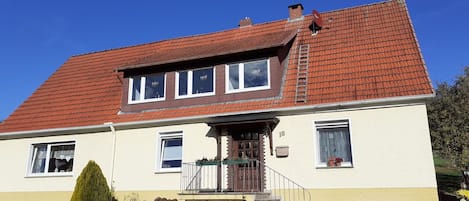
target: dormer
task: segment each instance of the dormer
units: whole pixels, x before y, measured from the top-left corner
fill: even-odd
[[[257,28],[253,25],[224,32],[171,40],[170,45],[143,56],[134,62],[116,69],[124,74],[122,103],[121,112],[128,113],[159,109],[197,106],[216,103],[272,98],[280,96],[281,82],[285,72],[286,60],[290,47],[296,35],[296,30],[257,33],[252,31]]]

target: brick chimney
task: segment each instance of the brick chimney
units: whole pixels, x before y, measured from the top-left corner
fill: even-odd
[[[245,18],[240,20],[239,25],[239,27],[243,27],[252,25],[252,22],[250,18],[249,17],[245,17]]]
[[[289,10],[289,16],[288,21],[293,21],[302,20],[304,18],[303,15],[303,10],[304,8],[302,4],[296,4],[288,6]]]

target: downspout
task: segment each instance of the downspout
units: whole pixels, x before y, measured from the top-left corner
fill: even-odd
[[[110,176],[109,183],[111,187],[111,192],[114,192],[114,173],[115,165],[116,147],[116,131],[114,126],[112,122],[104,123],[104,124],[107,125],[108,125],[113,136],[112,148],[112,152],[111,165]]]

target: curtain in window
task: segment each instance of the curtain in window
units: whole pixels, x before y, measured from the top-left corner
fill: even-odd
[[[328,159],[332,157],[338,157],[342,158],[346,162],[351,162],[350,136],[348,126],[343,128],[326,128],[318,129],[320,145],[320,161],[326,163],[327,163]]]
[[[197,94],[202,93],[213,92],[213,68],[206,68],[208,69],[195,70],[193,71],[193,75],[192,86],[193,86],[192,90],[192,94]]]
[[[235,89],[239,89],[239,64],[231,64],[233,65],[229,65],[229,89],[231,90]]]
[[[45,168],[47,152],[47,146],[45,145],[36,145],[35,147],[34,145],[33,155],[32,168],[31,172],[34,173],[43,173]]]
[[[132,99],[133,101],[140,100],[141,82],[141,78],[139,77],[135,77],[137,78],[133,78],[132,95]]]

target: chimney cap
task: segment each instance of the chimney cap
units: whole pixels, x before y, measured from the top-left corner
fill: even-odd
[[[296,4],[295,4],[288,6],[288,8],[295,9],[299,6],[302,8],[300,9],[304,9],[303,5],[300,3]]]
[[[248,17],[244,17],[246,18],[241,19],[238,26],[241,27],[251,26],[252,24],[252,20]]]

